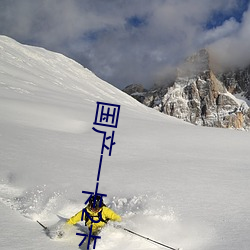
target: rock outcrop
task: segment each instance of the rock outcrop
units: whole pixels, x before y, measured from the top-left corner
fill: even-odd
[[[243,129],[248,129],[250,126],[250,109],[245,101],[237,98],[232,94],[241,93],[246,97],[250,96],[249,85],[249,69],[245,71],[229,72],[218,75],[216,75],[211,68],[208,50],[203,49],[194,55],[188,58],[177,70],[177,76],[171,87],[167,86],[155,87],[147,92],[143,87],[137,88],[135,92],[129,93],[139,101],[148,106],[156,109],[168,115],[174,116],[197,125],[228,128]]]

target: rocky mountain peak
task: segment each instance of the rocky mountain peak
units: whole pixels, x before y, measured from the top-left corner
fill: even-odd
[[[210,66],[209,53],[206,49],[202,49],[193,55],[189,57],[178,67],[177,72],[177,77],[193,77],[197,75],[201,75],[206,73],[206,72],[210,70]]]
[[[239,73],[231,72],[220,74],[215,74],[211,66],[210,56],[208,50],[203,49],[189,57],[178,67],[176,79],[171,86],[167,86],[155,87],[147,91],[138,91],[130,94],[139,101],[148,106],[156,109],[168,115],[174,116],[197,125],[216,127],[243,129],[248,129],[250,126],[250,111],[249,107],[245,101],[237,98],[233,94],[237,92],[248,93],[243,88],[249,86],[250,74],[243,70]]]

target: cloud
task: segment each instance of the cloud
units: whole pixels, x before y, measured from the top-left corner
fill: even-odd
[[[201,44],[210,44],[214,42],[218,41],[226,37],[230,36],[238,31],[240,27],[240,25],[233,17],[228,20],[224,21],[224,23],[220,26],[216,26],[218,27],[208,30],[204,31],[204,34],[201,36],[200,41]]]
[[[224,46],[230,48],[239,43],[244,44],[243,48],[248,48],[244,38],[249,40],[248,15],[247,11],[241,23],[233,16],[234,12],[240,8],[238,0],[199,0],[153,0],[127,0],[74,0],[70,1],[64,0],[51,0],[37,1],[29,0],[15,1],[1,0],[0,5],[0,33],[10,36],[21,42],[37,45],[52,50],[60,52],[78,61],[102,78],[121,88],[131,83],[142,83],[147,87],[157,81],[166,79],[166,72],[168,72],[184,58],[199,49],[212,44],[213,50],[219,53]],[[218,25],[215,19],[214,29],[208,29],[207,25],[216,14],[224,16],[225,20]],[[238,34],[235,38],[233,34]]]
[[[215,58],[218,64],[222,64],[226,67],[244,67],[250,64],[250,57],[249,53],[250,49],[250,9],[243,14],[242,22],[237,24],[239,26],[235,29],[232,29],[232,31],[220,39],[215,40],[214,42],[210,44],[210,50]],[[219,28],[221,29],[227,29],[226,24]]]

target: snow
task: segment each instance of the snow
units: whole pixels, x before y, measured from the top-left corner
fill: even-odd
[[[104,202],[123,217],[122,226],[164,244],[185,250],[233,250],[237,249],[246,250],[250,249],[250,203],[249,132],[193,126],[177,119],[165,115],[144,106],[116,88],[100,79],[87,69],[62,55],[39,48],[22,45],[7,37],[0,36],[0,197],[1,227],[0,249],[77,249],[82,237],[74,235],[81,226],[70,228],[65,239],[51,239],[45,235],[36,220],[43,222],[46,226],[52,226],[59,221],[57,214],[68,218],[83,208],[86,197],[81,191],[94,191],[101,152],[102,136],[92,130],[98,101],[122,105],[118,126],[115,130],[115,143],[111,157],[105,150],[100,179],[99,191],[108,195]],[[110,225],[101,232],[102,239],[98,241],[96,249],[139,249],[150,250],[164,248]],[[112,128],[106,128],[107,133],[111,132]]]
[[[245,97],[244,96],[242,93],[240,94],[234,94],[235,97],[239,100],[240,100],[240,102],[244,104],[245,102],[249,107],[250,105],[250,100],[249,100]]]

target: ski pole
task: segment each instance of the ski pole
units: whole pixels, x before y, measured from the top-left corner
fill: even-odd
[[[153,242],[157,244],[172,250],[181,250],[178,248],[174,248],[166,245],[157,241],[153,240],[149,238],[139,234],[128,229],[121,227],[122,229],[130,233],[145,239],[149,241]]]
[[[48,228],[42,224],[42,223],[37,220],[37,223],[43,227],[45,229],[43,230],[48,230]]]

